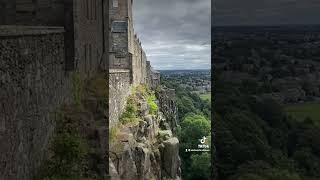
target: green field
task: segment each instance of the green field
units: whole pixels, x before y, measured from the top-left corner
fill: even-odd
[[[298,120],[303,120],[308,117],[316,121],[319,121],[320,123],[320,102],[307,102],[309,103],[305,103],[292,105],[287,106],[285,109],[288,114],[292,116]]]
[[[208,94],[202,94],[201,93],[200,98],[205,101],[208,100],[210,103],[211,101],[211,93],[206,93]]]

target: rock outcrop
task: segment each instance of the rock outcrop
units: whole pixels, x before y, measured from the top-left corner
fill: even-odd
[[[161,124],[162,128],[169,130],[170,129],[174,134],[176,131],[177,126],[178,128],[178,112],[175,100],[175,89],[170,89],[165,87],[161,87],[157,89],[157,94],[156,94],[159,101],[160,112],[161,111],[163,112],[166,119],[162,120],[160,126]]]
[[[181,169],[180,171],[179,140],[174,135],[172,131],[171,123],[168,123],[166,118],[163,113],[159,111],[154,115],[149,112],[149,108],[147,102],[141,101],[141,111],[140,109],[141,120],[136,123],[132,123],[124,125],[118,125],[118,132],[115,139],[110,146],[110,152],[109,171],[112,180],[128,180],[126,179],[135,180],[153,180],[170,179],[175,180],[180,179]],[[161,128],[160,124],[167,123],[168,128]]]

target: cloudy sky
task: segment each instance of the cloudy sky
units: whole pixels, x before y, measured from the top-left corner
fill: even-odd
[[[148,57],[152,65],[156,69],[210,69],[211,53],[211,0],[134,0],[134,8],[133,6],[135,32],[138,34]]]
[[[218,25],[263,25],[286,24],[315,24],[320,22],[319,18],[320,16],[320,0],[214,0],[213,19],[213,24]]]

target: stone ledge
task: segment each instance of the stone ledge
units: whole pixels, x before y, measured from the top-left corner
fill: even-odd
[[[110,69],[109,71],[110,75],[112,73],[128,73],[131,71],[128,69]]]
[[[0,25],[0,37],[3,36],[18,36],[31,35],[35,35],[52,34],[63,33],[65,32],[64,27],[52,26],[25,26],[7,25]]]

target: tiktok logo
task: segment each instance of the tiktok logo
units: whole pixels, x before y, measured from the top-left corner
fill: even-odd
[[[206,152],[210,151],[209,148],[210,148],[209,144],[206,144],[207,137],[205,136],[204,135],[201,139],[197,139],[199,140],[201,144],[198,144],[198,149],[185,149],[185,152]]]
[[[207,139],[204,135],[201,140],[200,138],[199,140],[201,144],[198,144],[198,148],[203,149],[208,149],[209,147],[209,145],[208,144],[204,144],[206,143],[206,139]]]
[[[205,144],[207,138],[206,138],[204,135],[202,139],[199,139],[201,144]]]

